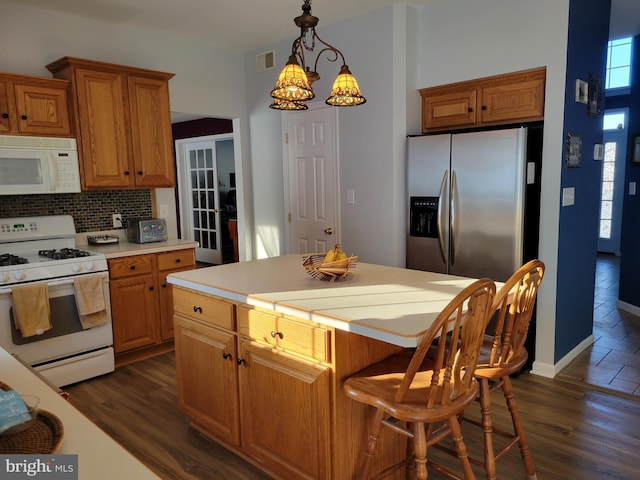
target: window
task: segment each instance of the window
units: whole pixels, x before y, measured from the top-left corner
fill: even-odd
[[[631,57],[632,59],[632,37],[608,41],[606,73],[606,78],[605,89],[625,88],[630,87]]]

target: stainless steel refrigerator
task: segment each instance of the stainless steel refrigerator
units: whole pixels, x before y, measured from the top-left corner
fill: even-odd
[[[407,182],[409,202],[406,253],[406,268],[440,272],[473,277],[488,277],[498,281],[504,281],[527,260],[537,255],[539,208],[539,178],[542,138],[540,125],[526,127],[408,137]]]

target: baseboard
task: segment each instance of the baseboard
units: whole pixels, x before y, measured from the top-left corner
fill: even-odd
[[[594,343],[593,333],[587,337],[566,355],[564,357],[554,364],[550,364],[538,361],[534,361],[532,366],[531,373],[537,375],[549,378],[553,378],[583,351]]]
[[[640,307],[618,300],[617,303],[617,307],[622,310],[626,312],[630,313],[636,316],[640,317]]]

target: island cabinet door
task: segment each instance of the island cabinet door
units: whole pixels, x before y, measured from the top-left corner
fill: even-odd
[[[330,456],[330,384],[331,372],[329,368],[269,348],[243,338],[240,342],[239,368],[242,444],[243,451],[264,464],[268,470],[280,477],[303,480],[320,479],[331,479]]]
[[[238,370],[236,360],[236,340],[234,334],[183,317],[179,315],[174,315],[178,405],[180,410],[193,420],[193,426],[234,446],[239,446]]]

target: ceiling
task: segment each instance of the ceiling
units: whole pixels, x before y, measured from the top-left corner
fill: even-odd
[[[226,48],[232,45],[242,52],[256,50],[286,39],[293,39],[298,33],[292,18],[301,14],[302,0],[93,0],[8,0],[25,5],[29,5],[131,27],[158,30],[174,35],[197,38],[199,42]],[[320,34],[323,25],[346,19],[395,3],[407,3],[418,6],[425,5],[436,0],[317,0],[312,3],[313,9],[312,13],[320,19],[319,28]],[[612,0],[611,38],[640,34],[640,0]]]

